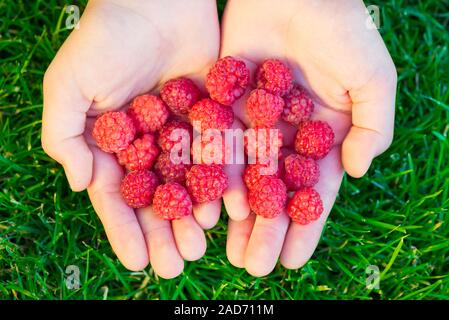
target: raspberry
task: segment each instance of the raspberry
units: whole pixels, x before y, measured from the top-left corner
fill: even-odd
[[[186,187],[195,203],[203,203],[215,200],[221,197],[228,185],[228,182],[226,174],[221,166],[217,165],[204,165],[201,164],[193,166],[186,176]]]
[[[305,89],[298,85],[295,85],[291,91],[286,95],[284,97],[285,106],[282,115],[283,120],[293,125],[298,125],[302,122],[310,119],[310,117],[314,109],[314,105],[313,101]]]
[[[276,95],[282,96],[288,93],[291,89],[293,85],[293,79],[291,71],[284,63],[279,60],[275,59],[266,59],[263,63],[259,68],[256,75],[257,83],[257,87],[264,89]]]
[[[165,104],[159,97],[148,94],[138,96],[132,101],[128,110],[128,115],[133,119],[137,129],[138,133],[143,133],[154,132],[162,128],[166,121],[169,115],[169,112]]]
[[[286,187],[282,180],[274,177],[262,177],[259,182],[255,184],[253,188],[249,189],[248,196],[249,205],[252,211],[258,215],[268,218],[274,218],[279,215],[285,206],[287,197],[287,192]]]
[[[182,218],[191,214],[192,212],[192,202],[190,197],[185,188],[179,184],[175,182],[170,182],[163,185],[158,186],[154,195],[153,206],[154,212],[161,218],[167,220],[173,220]]]
[[[223,105],[210,99],[203,99],[196,103],[192,108],[189,114],[189,118],[195,130],[199,132],[203,132],[208,129],[216,129],[222,131],[226,129],[230,128],[234,120],[234,114],[231,108]]]
[[[170,152],[164,152],[159,155],[155,164],[154,169],[155,172],[161,180],[165,183],[172,182],[176,182],[180,184],[185,184],[186,174],[189,170],[191,166],[190,164],[186,164],[182,162],[176,163],[170,159]]]
[[[275,157],[279,158],[281,155],[281,148],[283,144],[283,135],[281,131],[277,129],[254,128],[250,128],[245,131],[244,138],[244,144],[245,152],[252,161],[260,162],[264,162],[264,160]]]
[[[289,202],[287,208],[288,215],[290,216],[293,221],[302,225],[306,225],[315,220],[319,218],[323,211],[323,204],[320,196],[317,191],[312,188],[303,188],[297,191],[296,191],[292,198]]]
[[[284,175],[284,181],[288,189],[289,190],[293,191],[297,190],[302,187],[312,187],[318,182],[320,173],[318,165],[316,161],[311,158],[307,158],[297,154],[291,154],[285,158],[284,163],[285,170]]]
[[[177,115],[183,115],[187,114],[192,106],[200,99],[201,95],[199,88],[195,85],[193,81],[187,78],[181,78],[169,80],[169,81],[165,83],[161,89],[160,93],[162,100],[166,103],[170,110],[172,112]]]
[[[158,184],[158,180],[156,176],[153,172],[146,170],[140,170],[136,171],[133,171],[127,174],[123,180],[121,184],[121,193],[124,199],[129,206],[133,208],[141,208],[149,206],[152,202],[154,193]]]
[[[192,144],[191,151],[193,163],[198,164],[208,164],[224,165],[226,162],[226,157],[231,160],[230,155],[231,157],[230,150],[226,146],[226,142],[224,138],[221,133],[217,132],[209,131],[208,133],[200,135],[194,139]]]
[[[144,134],[141,138],[137,139],[124,150],[120,151],[117,155],[119,163],[122,165],[126,166],[127,169],[131,171],[137,170],[150,169],[159,153],[159,150],[156,144],[154,135],[150,134]]]
[[[316,160],[324,158],[329,152],[333,144],[334,140],[334,134],[332,128],[326,122],[320,121],[306,121],[300,125],[296,135],[295,142],[295,150],[301,155],[312,158]]]
[[[243,95],[249,82],[249,70],[243,61],[228,56],[218,60],[210,70],[206,78],[206,88],[212,99],[220,103],[228,106],[232,105],[235,101]]]
[[[104,151],[110,153],[118,152],[127,148],[129,144],[133,141],[136,133],[136,130],[132,120],[123,112],[106,112],[97,118],[95,122],[92,134],[98,146]]]
[[[165,124],[159,132],[158,143],[161,148],[163,152],[170,152],[173,146],[179,143],[184,140],[186,144],[189,143],[185,147],[189,148],[192,141],[192,137],[193,133],[192,130],[192,126],[188,123],[183,121],[177,120],[171,120]],[[178,130],[175,133],[174,130]],[[179,145],[183,148],[184,146]]]
[[[243,179],[248,189],[253,189],[256,184],[264,177],[270,177],[279,178],[280,175],[278,166],[274,170],[268,164],[250,164],[246,166],[243,176]],[[271,172],[274,171],[276,172]]]
[[[256,89],[251,92],[246,103],[246,111],[250,122],[253,127],[270,127],[274,126],[277,121],[282,113],[284,106],[284,102],[282,98],[278,96],[272,94],[262,89]]]

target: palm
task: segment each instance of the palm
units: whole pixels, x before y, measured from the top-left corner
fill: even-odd
[[[325,221],[333,205],[340,185],[343,172],[341,150],[341,145],[354,121],[352,110],[354,102],[349,93],[352,88],[361,88],[376,75],[377,64],[366,63],[378,50],[356,53],[352,52],[352,60],[348,61],[348,50],[364,50],[363,43],[372,40],[372,35],[366,38],[362,36],[354,41],[346,41],[345,24],[339,30],[332,26],[333,20],[325,16],[328,12],[311,12],[314,8],[303,8],[301,1],[285,1],[282,6],[274,6],[268,1],[261,1],[254,7],[251,1],[243,2],[231,1],[228,5],[224,18],[221,56],[236,55],[246,60],[252,70],[266,58],[276,57],[287,61],[293,72],[296,81],[307,88],[315,100],[315,111],[312,118],[327,121],[332,127],[336,135],[336,143],[328,156],[319,162],[321,173],[320,180],[316,187],[323,200],[325,211],[319,220],[307,226],[301,226],[290,222],[285,213],[278,218],[270,220],[250,215],[247,203],[239,208],[225,200],[230,218],[227,253],[232,264],[245,268],[254,275],[265,275],[271,271],[280,255],[282,263],[287,267],[297,268],[303,265],[311,256],[317,244]],[[281,122],[278,127],[284,132],[284,143],[291,148],[295,129]],[[244,109],[245,97],[234,106],[235,114],[248,126]],[[239,191],[244,194],[247,190],[242,187]],[[351,170],[352,161],[345,168]]]

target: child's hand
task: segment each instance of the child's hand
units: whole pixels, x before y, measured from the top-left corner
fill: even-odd
[[[44,102],[42,144],[46,152],[63,165],[72,190],[79,191],[87,187],[92,203],[102,222],[114,251],[125,266],[132,270],[141,270],[150,261],[156,273],[165,278],[174,277],[183,271],[183,259],[192,260],[200,258],[204,253],[206,246],[203,228],[211,228],[218,219],[220,211],[220,201],[194,209],[194,216],[171,223],[157,218],[150,208],[134,211],[127,206],[120,195],[119,188],[123,173],[114,155],[104,153],[97,148],[89,135],[95,116],[107,110],[118,109],[135,96],[150,91],[166,80],[184,75],[200,80],[217,57],[219,48],[219,26],[214,0],[107,1],[91,0],[80,22],[80,28],[72,33],[61,48],[45,74],[44,85]]]
[[[286,0],[281,2],[272,0],[230,0],[224,14],[222,30],[222,56],[233,55],[246,59],[250,65],[260,64],[264,58],[278,57],[286,60],[294,71],[295,79],[314,95],[316,104],[313,118],[326,120],[332,127],[336,135],[336,143],[330,154],[320,162],[321,173],[320,180],[316,188],[323,200],[325,211],[318,221],[306,226],[291,223],[286,213],[273,220],[250,216],[246,196],[246,189],[241,181],[234,184],[234,197],[224,197],[226,207],[230,217],[227,250],[228,259],[236,266],[244,267],[253,275],[262,276],[271,272],[279,257],[286,268],[298,268],[305,264],[315,250],[325,222],[337,195],[344,169],[353,177],[360,177],[365,174],[373,158],[386,150],[391,143],[393,132],[396,79],[395,67],[378,32],[367,27],[368,16],[362,2],[357,0],[329,1]],[[234,106],[235,113],[245,123],[244,107],[245,97]],[[294,132],[284,132],[285,144],[291,143]],[[241,174],[242,167],[234,166],[234,176]],[[241,201],[234,201],[237,196]]]

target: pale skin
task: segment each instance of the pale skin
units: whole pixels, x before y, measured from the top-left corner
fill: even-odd
[[[120,183],[124,174],[114,155],[105,153],[98,149],[90,135],[95,116],[107,110],[118,110],[136,95],[155,90],[167,80],[181,76],[193,78],[201,87],[206,72],[219,56],[219,26],[215,0],[111,1],[94,0],[89,2],[80,22],[80,28],[73,31],[61,48],[45,74],[44,83],[44,103],[42,141],[43,148],[49,155],[62,164],[71,187],[75,191],[87,190],[94,208],[102,222],[112,247],[124,266],[131,270],[142,270],[150,262],[155,272],[163,278],[173,278],[182,272],[185,260],[196,260],[203,256],[206,249],[204,229],[213,227],[219,219],[221,200],[194,207],[193,216],[172,222],[162,220],[155,215],[151,207],[134,211],[125,204],[119,192]]]
[[[171,223],[157,218],[151,208],[132,210],[123,202],[118,188],[124,174],[113,155],[104,153],[97,148],[90,135],[95,116],[107,110],[120,110],[133,96],[157,90],[165,80],[182,76],[190,77],[202,86],[206,72],[218,57],[220,49],[220,35],[215,0],[155,1],[91,0],[84,13],[79,28],[69,36],[45,74],[42,143],[45,151],[63,166],[71,187],[75,192],[87,189],[94,208],[103,223],[112,247],[124,266],[131,270],[141,270],[150,262],[157,275],[166,278],[173,278],[183,271],[184,260],[197,260],[205,253],[206,243],[203,230],[213,227],[219,219],[221,201],[194,207],[193,216]],[[383,152],[391,142],[393,131],[396,72],[390,57],[377,31],[364,28],[366,18],[362,2],[353,0],[335,2],[317,1],[313,7],[309,1],[230,0],[223,18],[220,56],[232,55],[244,59],[252,69],[266,57],[276,57],[288,62],[294,71],[296,80],[308,88],[317,102],[314,118],[328,120],[336,134],[336,143],[329,156],[320,162],[322,174],[317,188],[323,199],[325,211],[320,219],[308,226],[291,225],[285,213],[272,221],[249,214],[245,188],[241,180],[242,165],[233,165],[226,168],[230,185],[223,198],[230,218],[227,248],[227,255],[233,265],[246,268],[254,276],[263,276],[272,271],[279,257],[286,268],[300,268],[311,256],[318,242],[324,223],[335,200],[344,170],[354,177],[363,176],[375,156]],[[244,97],[233,106],[237,119],[234,126],[241,127],[247,124],[243,110]],[[294,132],[281,125],[287,144],[291,143]]]
[[[337,195],[344,171],[354,177],[361,177],[366,173],[374,157],[385,151],[392,141],[396,84],[396,69],[377,30],[366,28],[367,15],[362,1],[356,0],[339,1],[263,0],[229,0],[222,21],[221,56],[233,55],[243,58],[252,70],[267,57],[275,57],[287,62],[292,69],[296,81],[306,87],[313,96],[316,106],[312,119],[328,121],[335,133],[335,144],[327,157],[319,161],[321,172],[320,180],[316,187],[324,202],[324,212],[318,220],[305,226],[290,222],[286,212],[272,220],[251,214],[246,199],[246,188],[239,179],[234,179],[233,190],[223,197],[230,218],[228,230],[227,257],[234,266],[245,268],[253,276],[263,276],[271,273],[279,258],[283,266],[290,269],[300,268],[309,260],[317,245],[324,225]],[[279,128],[284,132],[285,144],[291,147],[295,131],[280,123]],[[244,109],[244,98],[234,105],[234,110],[243,123],[248,124]],[[244,167],[233,166],[232,176],[240,176]]]

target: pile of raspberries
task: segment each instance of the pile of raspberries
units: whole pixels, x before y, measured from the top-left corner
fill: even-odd
[[[318,219],[323,211],[323,204],[319,194],[313,187],[319,181],[320,169],[317,162],[328,154],[334,142],[334,134],[327,122],[310,120],[314,107],[313,101],[304,88],[294,82],[291,70],[278,59],[267,59],[257,69],[254,83],[250,83],[250,72],[244,61],[229,56],[220,59],[214,64],[207,75],[205,85],[208,96],[190,79],[183,77],[167,81],[160,90],[160,95],[144,94],[133,99],[124,111],[110,111],[99,116],[94,125],[93,136],[97,144],[103,151],[115,154],[120,164],[126,168],[127,173],[121,184],[121,194],[128,205],[133,208],[143,208],[152,205],[155,213],[164,220],[180,219],[191,214],[193,205],[220,199],[228,185],[228,178],[224,170],[225,156],[229,151],[224,144],[223,132],[231,127],[234,121],[232,106],[236,100],[243,96],[249,86],[252,90],[246,102],[246,113],[251,127],[245,133],[244,142],[247,164],[242,178],[248,189],[248,202],[253,213],[268,218],[275,218],[285,209],[294,222],[304,225]],[[274,141],[269,133],[280,119],[297,128],[294,147],[296,152],[283,157],[281,150],[283,137],[277,129]],[[203,155],[209,144],[217,146],[214,140],[218,135],[222,135],[219,149]],[[189,150],[187,158],[182,158],[180,144]],[[267,170],[276,156],[276,170]],[[260,158],[261,150],[274,157]],[[200,134],[194,140],[194,132]]]

